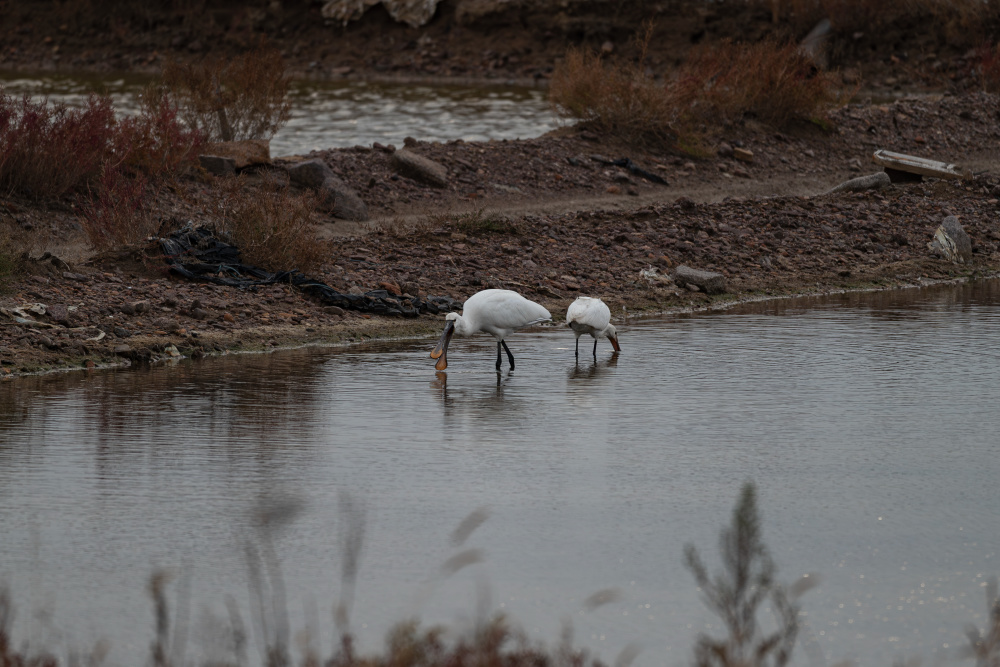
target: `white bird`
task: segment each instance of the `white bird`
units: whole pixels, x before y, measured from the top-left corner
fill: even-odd
[[[611,313],[607,305],[599,298],[580,296],[568,307],[566,324],[572,328],[576,336],[576,356],[579,357],[579,337],[584,334],[590,334],[594,339],[594,356],[596,357],[598,337],[607,337],[616,352],[620,351],[616,330],[614,326],[610,324]]]
[[[439,359],[435,367],[440,372],[447,368],[447,349],[454,332],[467,337],[480,332],[492,334],[497,339],[497,353],[496,370],[500,371],[502,358],[501,349],[506,352],[512,371],[514,367],[514,359],[504,339],[516,330],[551,319],[550,313],[541,305],[531,301],[511,290],[489,289],[475,293],[465,301],[462,315],[453,312],[446,315],[447,324],[438,343],[430,355],[432,359]]]

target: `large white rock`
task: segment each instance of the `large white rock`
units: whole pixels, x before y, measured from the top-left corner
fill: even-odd
[[[393,18],[397,21],[405,23],[412,27],[418,27],[424,25],[433,17],[440,0],[327,0],[321,9],[321,14],[326,19],[338,21],[346,25],[350,21],[359,19],[369,8],[381,2]]]

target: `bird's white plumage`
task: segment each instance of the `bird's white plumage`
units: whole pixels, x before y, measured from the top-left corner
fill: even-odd
[[[455,318],[455,329],[458,334],[468,336],[478,332],[489,333],[501,341],[516,330],[552,319],[549,311],[539,304],[531,301],[511,290],[489,289],[478,292],[467,299],[464,304],[462,315]]]
[[[447,324],[437,345],[431,353],[431,358],[438,359],[435,369],[442,371],[447,368],[447,350],[453,333],[468,336],[481,332],[493,335],[497,341],[497,357],[496,368],[499,373],[501,366],[501,347],[506,351],[511,369],[514,369],[514,357],[503,340],[516,330],[551,319],[550,313],[542,306],[525,298],[519,294],[510,290],[488,289],[474,294],[465,301],[462,314],[452,312],[446,315]]]
[[[583,334],[590,334],[595,337],[602,335],[610,323],[611,316],[610,309],[601,299],[582,296],[576,299],[567,310],[567,324],[572,328],[578,337]]]
[[[579,339],[582,334],[590,334],[594,339],[594,354],[596,355],[597,338],[604,337],[609,339],[616,353],[620,350],[615,327],[610,322],[611,316],[610,309],[601,299],[582,296],[576,299],[567,310],[567,323],[574,331],[576,338],[576,354],[579,355]]]

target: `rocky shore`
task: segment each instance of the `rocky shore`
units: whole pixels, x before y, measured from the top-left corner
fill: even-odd
[[[832,114],[830,128],[807,123],[779,133],[747,124],[713,146],[714,157],[691,158],[633,150],[572,126],[538,139],[480,143],[411,141],[406,149],[442,167],[443,184],[401,175],[388,149],[364,147],[316,152],[304,158],[322,161],[368,205],[369,222],[354,222],[328,217],[321,228],[333,251],[329,262],[314,277],[344,293],[362,294],[372,289],[415,296],[442,295],[461,301],[482,288],[513,289],[547,306],[558,321],[576,295],[600,296],[616,316],[722,306],[755,297],[916,284],[926,281],[988,275],[1000,270],[1000,160],[997,97],[983,93],[902,101],[890,105],[852,104]],[[80,369],[309,344],[345,344],[375,338],[434,336],[441,328],[441,316],[383,317],[325,305],[289,285],[277,284],[250,290],[191,282],[169,274],[156,244],[126,254],[90,256],[69,210],[54,211],[26,202],[5,200],[0,215],[48,241],[39,245],[26,275],[5,286],[0,297],[0,377],[43,371]],[[967,179],[897,183],[880,188],[822,194],[853,177],[881,170],[870,159],[876,147],[957,163],[969,172]],[[179,220],[204,221],[213,190],[212,178],[181,183],[160,198],[161,214]],[[971,255],[960,264],[927,247],[947,216],[954,216],[971,240]],[[676,273],[681,266],[720,274],[725,293],[711,294]],[[286,178],[293,160],[278,161],[249,175],[253,179]],[[651,182],[616,161],[661,177],[665,184]]]

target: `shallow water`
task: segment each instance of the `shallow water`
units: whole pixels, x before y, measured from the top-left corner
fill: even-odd
[[[630,641],[643,646],[636,665],[687,665],[697,631],[718,632],[719,624],[704,608],[681,558],[685,543],[694,543],[715,570],[718,538],[744,480],[758,484],[765,537],[784,581],[817,572],[822,583],[802,599],[808,651],[798,645],[795,664],[854,659],[863,664],[889,664],[898,656],[953,662],[967,622],[985,623],[984,583],[999,572],[1000,515],[997,511],[1000,281],[962,286],[762,303],[731,311],[631,322],[619,329],[623,352],[615,358],[604,341],[594,363],[584,338],[579,366],[574,363],[572,334],[563,328],[537,329],[511,337],[517,370],[497,380],[490,338],[455,339],[446,376],[435,374],[427,342],[241,356],[154,368],[30,378],[0,386],[0,575],[10,583],[19,612],[14,635],[64,651],[108,637],[113,664],[139,664],[153,636],[153,614],[144,586],[155,567],[178,573],[168,592],[173,605],[185,576],[190,577],[192,619],[203,628],[205,608],[223,618],[225,595],[234,595],[249,624],[245,544],[266,544],[256,520],[262,507],[300,507],[298,517],[273,530],[293,631],[313,620],[327,655],[332,641],[331,610],[339,594],[345,519],[338,509],[343,492],[364,508],[365,537],[351,618],[365,650],[375,648],[392,623],[413,615],[463,628],[483,609],[507,612],[534,637],[554,644],[563,620],[571,617],[578,642],[610,660]],[[457,522],[477,508],[488,508],[490,518],[459,548],[448,541]],[[444,578],[441,564],[464,548],[482,549],[483,560]],[[585,614],[580,605],[592,592],[617,587],[622,599]],[[200,635],[192,631],[186,656],[202,655]]]
[[[425,141],[511,139],[536,137],[557,126],[543,90],[520,87],[493,87],[386,85],[354,82],[324,82],[294,81],[291,88],[292,118],[271,140],[272,156],[300,154],[332,147],[369,146],[374,142],[402,146],[404,137],[410,136]],[[110,94],[118,110],[127,114],[138,113],[138,94],[152,79],[130,75],[47,75],[25,76],[0,72],[0,83],[9,95],[28,94],[73,106],[82,106],[91,92]]]

